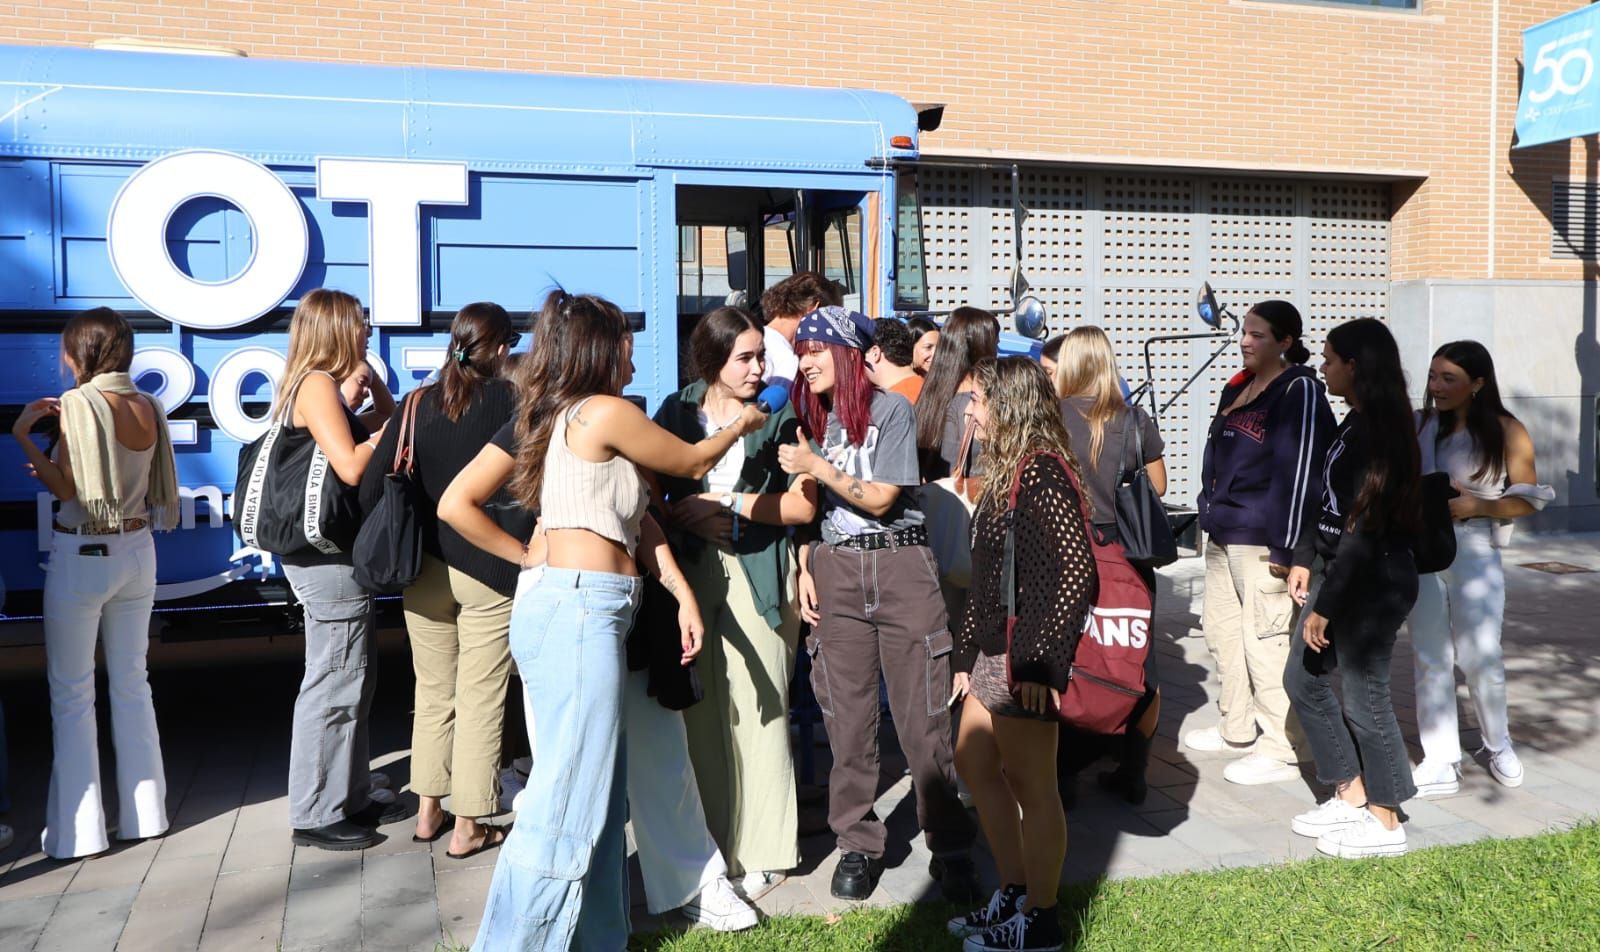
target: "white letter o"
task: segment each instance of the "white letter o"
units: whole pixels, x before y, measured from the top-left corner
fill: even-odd
[[[112,204],[107,229],[110,260],[119,279],[130,294],[157,315],[182,326],[200,330],[220,330],[244,325],[279,305],[291,292],[303,273],[309,243],[306,223],[298,200],[277,176],[257,162],[235,154],[204,149],[171,153],[144,166],[123,184]],[[252,255],[239,274],[220,282],[199,281],[183,273],[173,262],[167,248],[166,232],[171,215],[187,201],[209,195],[232,203],[246,214],[252,228]]]

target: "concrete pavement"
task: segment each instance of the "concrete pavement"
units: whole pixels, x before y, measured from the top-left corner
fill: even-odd
[[[246,665],[161,668],[153,677],[167,760],[173,828],[163,839],[118,845],[104,855],[74,862],[53,862],[38,852],[40,813],[48,778],[48,706],[39,676],[1,681],[11,737],[14,845],[0,855],[0,948],[8,950],[398,950],[469,946],[477,928],[496,852],[457,862],[443,855],[448,841],[412,844],[410,821],[385,829],[387,841],[365,852],[341,854],[292,847],[288,838],[284,792],[290,706],[298,678],[293,661],[258,661]],[[1534,834],[1600,812],[1600,536],[1520,536],[1507,554],[1508,606],[1505,638],[1513,730],[1528,776],[1514,791],[1495,784],[1481,764],[1467,764],[1460,795],[1408,804],[1413,847]],[[1324,793],[1302,782],[1259,787],[1228,785],[1220,775],[1227,758],[1179,750],[1181,731],[1215,722],[1216,678],[1199,630],[1201,563],[1188,558],[1162,572],[1157,627],[1165,704],[1151,768],[1150,800],[1136,809],[1111,800],[1086,776],[1072,821],[1066,872],[1070,879],[1132,876],[1288,861],[1311,855],[1313,843],[1289,833],[1288,820]],[[886,757],[880,811],[891,827],[890,865],[870,903],[896,904],[934,897],[901,760]],[[409,722],[408,660],[396,652],[383,663],[373,730],[377,764],[402,785],[406,777]],[[827,894],[835,856],[830,835],[804,838],[802,867],[761,901],[764,912],[821,914],[844,906]],[[1394,690],[1402,728],[1415,738],[1409,642],[1403,634],[1395,659]],[[1522,566],[1542,562],[1584,567],[1587,573],[1559,574]],[[1463,705],[1464,746],[1478,743],[1470,705]],[[817,780],[825,782],[828,751],[819,729]],[[636,924],[659,924],[644,914],[635,871]],[[110,783],[108,732],[101,741]]]

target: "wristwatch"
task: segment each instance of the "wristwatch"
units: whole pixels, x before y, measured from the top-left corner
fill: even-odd
[[[732,510],[736,501],[736,497],[731,493],[725,493],[720,496],[718,501],[720,506],[723,510]]]

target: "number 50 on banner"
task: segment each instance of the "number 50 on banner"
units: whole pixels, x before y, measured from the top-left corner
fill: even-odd
[[[1516,121],[1517,147],[1527,147],[1600,132],[1600,85],[1595,82],[1596,57],[1600,55],[1600,8],[1588,7],[1524,30],[1523,85]]]

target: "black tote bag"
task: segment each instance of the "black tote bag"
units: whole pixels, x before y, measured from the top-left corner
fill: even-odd
[[[1177,547],[1165,508],[1150,482],[1144,465],[1142,431],[1137,411],[1130,407],[1125,422],[1119,467],[1120,473],[1114,496],[1118,532],[1127,559],[1136,565],[1158,568],[1178,560]],[[1134,431],[1135,464],[1132,469],[1121,469],[1121,462],[1126,459],[1128,432]]]
[[[336,555],[350,551],[361,521],[357,488],[342,483],[308,429],[291,427],[293,405],[299,382],[266,432],[240,450],[235,487],[235,530],[243,544],[279,556],[310,554]]]
[[[363,522],[353,544],[352,553],[355,581],[366,590],[379,594],[398,594],[412,584],[420,573],[423,553],[421,522],[418,513],[424,500],[414,478],[415,458],[414,439],[417,415],[423,389],[419,389],[408,396],[404,404],[394,459],[384,478],[380,498]]]

